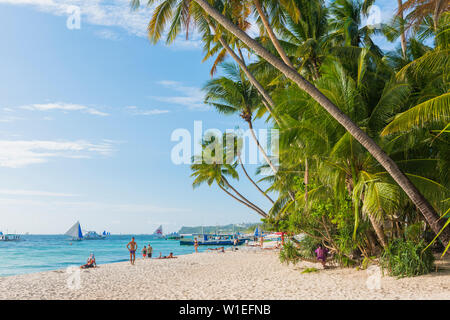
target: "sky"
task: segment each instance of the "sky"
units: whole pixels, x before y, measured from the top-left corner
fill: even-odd
[[[193,190],[189,164],[175,165],[171,159],[171,151],[177,143],[170,140],[174,130],[181,128],[193,133],[194,121],[202,121],[203,129],[216,128],[222,130],[247,127],[238,116],[220,116],[203,103],[202,87],[210,78],[211,61],[202,63],[203,56],[200,42],[195,35],[188,41],[180,37],[171,47],[161,43],[153,46],[146,37],[146,29],[152,7],[130,12],[128,0],[0,0],[0,161],[0,231],[41,234],[62,234],[78,219],[84,229],[126,234],[151,233],[161,224],[165,232],[177,231],[181,226],[210,225],[259,221],[259,216],[214,187],[202,186]],[[242,175],[236,184],[240,191],[262,208],[269,209],[269,203]],[[381,18],[385,22],[395,11],[394,1],[378,0]],[[385,49],[391,49],[396,45],[387,43],[380,38],[377,42]],[[256,122],[256,128],[266,128],[265,122]],[[258,165],[248,165],[248,171],[254,172]]]

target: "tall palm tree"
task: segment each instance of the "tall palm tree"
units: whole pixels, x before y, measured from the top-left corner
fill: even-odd
[[[431,205],[419,191],[415,185],[410,180],[400,169],[396,163],[362,130],[345,114],[314,86],[283,61],[272,54],[213,7],[205,0],[193,0],[202,7],[204,11],[218,22],[227,30],[232,33],[252,50],[261,57],[266,60],[290,79],[306,92],[316,101],[354,137],[359,142],[367,149],[370,153],[385,169],[404,191],[421,212],[433,231],[437,234],[443,227],[444,223]],[[441,235],[440,239],[446,246],[450,241],[450,230],[445,230]]]
[[[222,64],[225,75],[219,78],[211,80],[204,86],[205,96],[205,103],[209,104],[214,107],[220,112],[226,114],[231,114],[240,113],[241,118],[248,124],[251,135],[264,158],[275,174],[277,169],[261,145],[255,134],[253,126],[253,113],[257,108],[261,106],[261,101],[257,91],[253,87],[250,82],[245,79],[243,73],[236,65],[230,64]]]

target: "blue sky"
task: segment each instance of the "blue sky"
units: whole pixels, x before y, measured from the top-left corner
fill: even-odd
[[[203,105],[201,88],[209,78],[210,62],[200,63],[203,57],[200,44],[194,37],[191,41],[177,40],[173,46],[151,45],[145,36],[145,29],[151,10],[130,12],[127,0],[0,0],[0,158],[0,231],[38,233],[63,233],[78,219],[85,228],[100,231],[106,229],[114,233],[151,233],[160,223],[168,231],[176,231],[183,225],[220,224],[259,221],[258,216],[215,188],[192,189],[189,166],[172,164],[170,153],[175,143],[170,141],[171,133],[179,127],[193,131],[194,120],[202,120],[204,128],[233,129],[237,124],[245,129],[245,124],[237,117],[223,117]],[[268,208],[267,202],[243,177],[237,185],[242,192],[263,208]],[[68,29],[67,21],[71,4],[81,7],[81,29]],[[393,1],[378,1],[384,20],[394,12]],[[382,42],[384,49],[393,46]],[[249,166],[252,173],[257,166]]]

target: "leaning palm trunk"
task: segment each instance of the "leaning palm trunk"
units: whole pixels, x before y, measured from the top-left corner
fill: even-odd
[[[230,47],[221,35],[218,39],[222,46],[232,58],[236,61],[243,71],[249,80],[252,85],[256,88],[263,98],[263,103],[266,108],[274,120],[279,123],[273,111],[274,103],[270,96],[267,92],[248,69],[245,63],[244,59],[239,58],[235,52]],[[216,29],[213,25],[209,20],[209,17],[206,17],[209,25],[213,30],[217,34]]]
[[[238,159],[242,169],[243,169],[243,171],[246,176],[257,189],[260,192],[273,204],[274,204],[274,202],[267,194],[267,193],[262,190],[258,185],[249,175],[243,164],[242,160],[240,156],[238,156]]]
[[[406,50],[407,48],[406,35],[405,31],[403,18],[404,18],[403,12],[401,9],[403,6],[402,0],[397,0],[398,4],[398,15],[400,19],[401,45],[403,58],[406,59]]]
[[[251,120],[247,121],[247,122],[249,126],[250,132],[257,146],[264,158],[271,168],[274,174],[276,174],[278,170],[277,169],[269,158],[267,154],[260,144],[259,141],[256,136],[254,131],[252,122]]]
[[[222,185],[218,184],[219,188],[229,195],[230,196],[239,202],[243,204],[251,209],[255,211],[260,215],[265,218],[268,216],[253,207],[247,203],[238,198],[223,187]]]
[[[434,28],[436,32],[438,28],[438,27],[441,10],[442,10],[441,8],[442,4],[443,6],[444,0],[440,0],[436,2],[436,6],[434,10],[433,16],[434,24]],[[446,4],[446,1],[445,2]]]
[[[379,222],[375,220],[376,219],[369,214],[369,219],[376,234],[379,241],[383,248],[386,247],[387,242],[386,241],[386,236],[385,236],[383,228],[382,223]]]
[[[308,201],[308,193],[309,175],[309,169],[308,160],[309,159],[305,158],[305,172],[304,176],[305,192],[304,198],[306,204]]]
[[[273,30],[270,25],[267,17],[263,10],[263,9],[259,0],[253,0],[254,3],[260,17],[271,41],[282,59],[289,67],[293,68],[293,66],[290,61],[278,40],[278,39],[274,33]]]
[[[264,59],[284,74],[288,78],[297,84],[299,88],[306,92],[317,102],[337,121],[360,143],[366,148],[369,152],[386,170],[405,192],[411,200],[421,212],[436,235],[444,226],[444,222],[430,204],[390,157],[362,130],[344,113],[336,106],[322,93],[293,69],[287,65],[268,51],[255,40],[250,37],[243,31],[214,8],[205,0],[194,0],[212,17],[226,29],[234,35],[258,55]],[[448,244],[450,240],[450,230],[447,229],[442,232],[440,238],[444,245]]]
[[[235,189],[228,181],[225,177],[222,177],[222,180],[226,186],[235,192],[238,196],[238,197],[242,199],[242,201],[246,203],[250,207],[259,213],[263,216],[267,217],[267,214],[260,208],[251,202]]]

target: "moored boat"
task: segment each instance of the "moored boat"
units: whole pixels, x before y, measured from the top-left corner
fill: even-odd
[[[249,239],[245,237],[241,237],[236,234],[193,234],[189,235],[182,235],[180,241],[180,245],[194,245],[196,238],[198,245],[207,245],[218,246],[233,245],[236,238],[238,241],[238,246],[244,243]]]
[[[0,241],[20,241],[21,239],[21,238],[19,234],[3,234],[1,231],[0,233]]]

